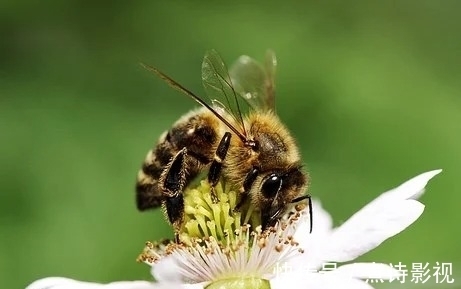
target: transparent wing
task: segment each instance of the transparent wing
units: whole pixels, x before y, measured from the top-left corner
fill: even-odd
[[[205,56],[202,65],[202,77],[203,85],[207,94],[210,99],[212,104],[216,111],[226,118],[231,118],[229,121],[236,123],[244,135],[246,135],[243,118],[243,114],[242,110],[247,110],[243,102],[239,100],[238,92],[234,88],[233,84],[228,72],[226,65],[218,53],[214,50],[209,50]]]
[[[269,50],[266,55],[264,66],[250,57],[245,55],[239,57],[237,61],[234,63],[229,72],[231,80],[234,86],[235,91],[245,99],[253,110],[275,110],[275,72],[277,63],[275,53]]]

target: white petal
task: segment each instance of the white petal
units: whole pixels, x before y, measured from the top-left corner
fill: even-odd
[[[284,289],[288,288],[293,289],[301,288],[304,289],[308,288],[311,289],[339,289],[337,288],[346,289],[373,289],[373,287],[359,279],[351,278],[341,274],[325,274],[313,273],[296,271],[294,272],[281,274],[270,280],[271,289]]]
[[[178,283],[155,283],[144,281],[121,281],[119,282],[115,282],[107,284],[103,284],[102,286],[97,288],[106,289],[173,289],[177,288],[178,289],[182,288],[182,285]]]
[[[57,286],[74,283],[76,281],[71,279],[59,277],[47,277],[49,278],[45,278],[37,280],[32,283],[25,288],[28,289],[40,289],[51,288]]]
[[[181,288],[184,289],[201,289],[205,288],[205,286],[210,282],[201,282],[203,283],[187,284],[183,284]]]
[[[177,288],[181,288],[180,285],[174,286],[169,286],[172,284],[155,284],[150,282],[144,281],[127,281],[115,282],[107,284],[102,284],[91,282],[85,282],[59,277],[49,277],[43,279],[37,280],[25,288],[28,289],[150,289]]]
[[[415,199],[419,198],[424,192],[424,188],[431,179],[442,171],[441,169],[423,173],[407,181],[399,186],[384,193],[368,204],[368,205],[372,205],[376,202],[381,202],[388,201],[390,202],[398,200]]]
[[[338,228],[327,238],[323,247],[318,250],[324,261],[329,261],[344,262],[352,260],[365,253],[373,249],[387,239],[399,233],[415,221],[422,213],[425,206],[417,201],[411,199],[419,194],[430,179],[442,171],[440,170],[434,170],[420,175],[408,181],[396,188],[383,194],[367,205]]]
[[[325,246],[321,249],[323,258],[328,261],[344,262],[352,260],[365,253],[373,249],[389,238],[399,233],[419,218],[424,209],[424,205],[414,200],[407,200],[389,204],[383,207],[377,204],[373,206],[368,206],[357,213],[353,216],[340,227],[335,230],[325,242]]]
[[[380,279],[387,280],[396,278],[400,275],[399,271],[391,267],[390,265],[381,263],[352,263],[354,264],[349,264],[341,266],[331,272],[343,274],[347,276],[362,279]]]
[[[176,282],[180,283],[182,281],[180,271],[178,266],[175,260],[172,256],[162,258],[158,263],[152,265],[151,273],[155,279],[159,282]]]

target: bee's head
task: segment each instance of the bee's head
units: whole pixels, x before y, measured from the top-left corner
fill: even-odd
[[[274,226],[277,221],[286,211],[288,204],[301,195],[307,184],[307,176],[301,171],[300,166],[286,170],[268,172],[262,176],[258,185],[257,201],[260,205],[261,215],[261,220],[262,228],[265,229],[270,226]]]

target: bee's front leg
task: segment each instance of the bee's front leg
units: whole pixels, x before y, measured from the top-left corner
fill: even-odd
[[[169,221],[173,225],[175,232],[175,238],[176,242],[179,242],[179,237],[178,230],[182,224],[184,213],[184,204],[183,191],[185,187],[187,179],[187,169],[186,165],[187,149],[183,148],[174,156],[165,168],[160,178],[159,184],[165,198],[163,204],[165,212]]]
[[[228,151],[230,145],[231,137],[231,132],[226,132],[220,141],[217,148],[212,162],[208,174],[208,181],[211,186],[211,197],[213,202],[216,203],[219,201],[215,191],[215,187],[220,179],[223,163]]]
[[[259,168],[257,167],[253,167],[250,172],[246,175],[240,195],[240,199],[235,208],[234,207],[234,212],[235,212],[239,211],[242,206],[246,201],[248,198],[249,192],[251,189],[251,187],[256,179],[259,173]]]

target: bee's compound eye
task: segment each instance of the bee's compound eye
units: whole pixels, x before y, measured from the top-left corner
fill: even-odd
[[[263,195],[267,198],[273,198],[277,194],[280,189],[282,185],[282,179],[279,175],[273,174],[271,174],[264,182],[262,186],[262,191]]]

